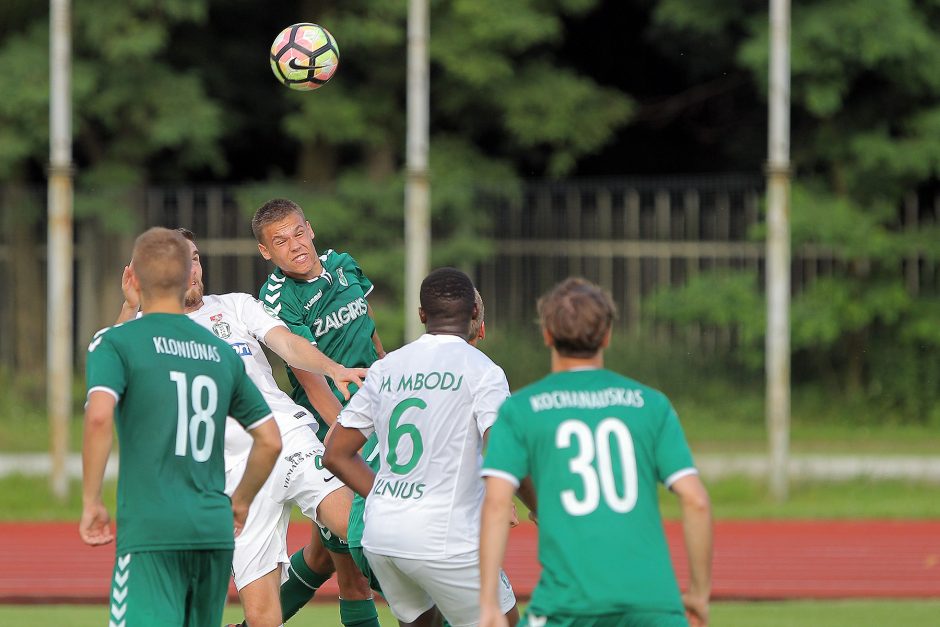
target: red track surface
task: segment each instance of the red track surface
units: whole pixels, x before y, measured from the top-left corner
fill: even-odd
[[[715,531],[714,589],[715,598],[782,599],[787,598],[908,597],[940,597],[940,522],[867,521],[863,522],[823,521],[750,522],[718,522]],[[96,548],[86,547],[77,536],[77,523],[0,523],[0,602],[102,602],[107,598],[114,556],[113,545]],[[506,569],[518,596],[527,597],[537,581],[539,568],[536,556],[537,528],[526,523],[511,533]],[[680,525],[668,523],[667,534],[681,586],[688,579]],[[302,546],[309,537],[309,525],[293,524],[288,541],[292,549]],[[319,591],[317,598],[332,598],[337,593],[333,580]]]

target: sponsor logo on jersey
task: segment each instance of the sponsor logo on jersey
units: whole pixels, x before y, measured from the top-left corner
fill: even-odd
[[[232,347],[237,354],[242,357],[248,357],[252,355],[251,347],[246,343],[242,342],[237,342],[235,343],[231,343]]]
[[[413,499],[418,500],[423,497],[426,484],[400,480],[390,481],[377,479],[373,489],[372,494],[380,496],[387,496],[403,500]]]
[[[406,376],[402,375],[397,383],[396,391],[413,391],[438,389],[444,391],[458,391],[462,385],[463,375],[458,376],[448,372],[438,372],[434,371],[427,373],[413,373]],[[380,385],[380,391],[392,392],[392,377],[384,377]]]
[[[210,321],[214,323],[211,329],[215,335],[222,339],[226,339],[231,336],[231,326],[223,320],[223,313],[218,314],[210,317]]]
[[[337,274],[338,280],[341,285],[348,288],[349,283],[345,276],[344,272],[342,268],[337,268],[336,272]]]
[[[367,314],[368,310],[368,306],[364,297],[360,297],[333,312],[314,320],[314,334],[315,338],[320,338],[331,330],[339,329],[362,316]]]
[[[322,290],[319,290],[316,295],[313,296],[304,306],[305,310],[309,311],[316,302],[321,298],[323,293]]]

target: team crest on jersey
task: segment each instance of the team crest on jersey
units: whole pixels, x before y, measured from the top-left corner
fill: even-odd
[[[221,313],[214,316],[210,316],[210,320],[214,322],[212,329],[213,333],[222,339],[228,339],[231,335],[231,328],[229,324],[222,320],[222,315]]]
[[[337,268],[336,272],[339,283],[346,288],[349,285],[342,268]]]

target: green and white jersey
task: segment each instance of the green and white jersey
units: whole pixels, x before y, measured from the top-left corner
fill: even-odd
[[[478,550],[483,486],[479,478],[483,435],[496,419],[498,408],[510,394],[504,370],[459,336],[426,334],[373,364],[361,390],[354,395],[338,419],[344,427],[358,429],[366,436],[377,435],[380,465],[372,490],[365,502],[365,526],[361,545],[373,553],[411,559],[442,559]]]
[[[368,312],[367,296],[374,288],[350,254],[329,250],[319,258],[324,269],[320,276],[309,281],[288,278],[278,267],[261,288],[259,299],[295,333],[314,343],[326,356],[347,367],[369,367],[378,357],[372,338],[376,327]],[[288,373],[294,401],[315,412],[302,387],[288,367]],[[342,404],[346,402],[330,380],[334,393]]]
[[[592,615],[634,611],[684,614],[659,511],[657,483],[669,486],[683,476],[697,472],[679,420],[668,399],[662,393],[608,370],[582,369],[555,373],[515,393],[501,408],[491,434],[482,474],[505,479],[515,484],[530,474],[537,491],[539,523],[539,559],[543,570],[529,609],[536,615]]]
[[[230,502],[224,491],[223,442],[227,415],[233,417],[246,428],[252,429],[271,418],[271,412],[255,385],[248,378],[242,360],[229,345],[184,315],[154,313],[98,332],[89,346],[87,360],[87,393],[100,390],[112,394],[117,400],[115,419],[119,443],[119,464],[117,506],[117,554],[157,550],[230,549],[234,548],[233,521]]]

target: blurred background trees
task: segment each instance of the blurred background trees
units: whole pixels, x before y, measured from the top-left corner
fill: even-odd
[[[87,0],[74,3],[76,211],[92,242],[134,231],[133,194],[147,185],[222,183],[237,185],[238,204],[247,212],[272,195],[294,196],[306,207],[321,246],[351,250],[379,285],[381,324],[394,337],[400,328],[405,82],[406,2],[300,0],[263,5],[247,0]],[[629,0],[431,0],[433,264],[470,265],[490,254],[493,244],[483,237],[490,215],[477,209],[483,192],[516,196],[524,179],[735,172],[760,174],[766,151],[767,6],[765,0]],[[940,3],[928,0],[813,0],[793,9],[793,244],[836,253],[839,264],[794,297],[795,381],[819,380],[923,421],[937,413],[940,336],[939,278],[932,274],[940,249],[933,204],[940,164]],[[26,0],[8,0],[0,5],[0,172],[15,293],[25,328],[41,329],[39,296],[27,287],[41,279],[40,267],[21,260],[42,241],[42,203],[29,190],[43,183],[48,141],[47,5]],[[653,298],[657,319],[679,327],[707,324],[735,329],[737,343],[725,359],[732,368],[759,371],[763,346],[763,304],[758,273],[704,273]],[[313,93],[293,93],[276,83],[266,53],[277,31],[296,21],[316,21],[334,32],[341,50],[341,69],[327,87]],[[42,352],[24,340],[19,363],[37,369]]]

